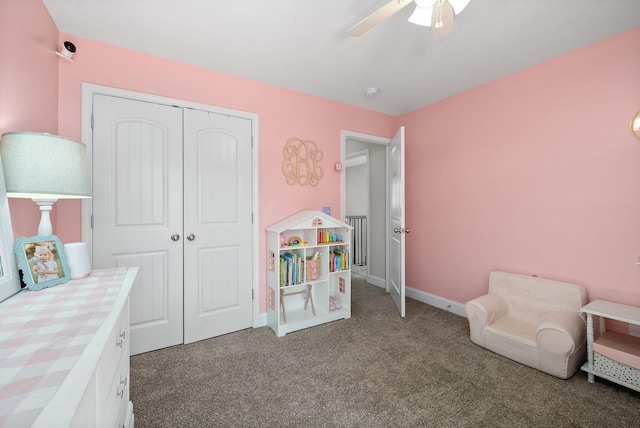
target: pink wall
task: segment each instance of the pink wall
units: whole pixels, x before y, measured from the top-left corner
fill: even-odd
[[[630,133],[630,120],[640,108],[640,28],[627,32],[403,116],[399,120],[407,129],[407,225],[412,229],[407,241],[407,285],[458,302],[465,302],[486,292],[489,271],[505,270],[583,284],[587,287],[589,300],[600,298],[640,305],[640,267],[636,263],[640,250],[640,142]]]
[[[0,118],[0,132],[19,130],[55,133],[80,140],[82,81],[250,112],[259,114],[260,230],[296,211],[330,205],[340,217],[340,176],[331,166],[340,156],[340,131],[344,129],[375,135],[392,136],[399,124],[407,127],[407,225],[413,230],[407,241],[407,285],[461,303],[485,292],[488,273],[495,268],[581,283],[588,287],[590,299],[603,298],[640,305],[640,267],[635,264],[640,251],[640,144],[629,132],[630,117],[640,108],[640,29],[636,29],[406,115],[395,118],[250,81],[58,33],[40,0],[0,1]],[[325,176],[317,188],[288,186],[280,174],[281,148],[288,138],[295,136],[315,141],[324,153]],[[54,207],[54,229],[64,242],[81,239],[79,203],[64,201]],[[15,236],[34,234],[39,213],[31,201],[11,202]],[[73,64],[57,59],[53,52],[64,39],[70,39],[79,47]],[[260,236],[260,285],[264,288],[264,235]]]
[[[333,164],[341,159],[341,130],[348,130],[382,136],[393,136],[396,118],[259,83],[75,37],[62,34],[60,40],[71,40],[77,48],[73,63],[61,63],[59,83],[59,129],[61,134],[81,139],[81,84],[85,82],[163,96],[259,114],[259,197],[260,237],[259,252],[260,286],[264,289],[266,281],[264,228],[303,209],[319,209],[323,206],[331,206],[335,217],[340,217],[340,173],[333,170]],[[281,172],[282,148],[291,136],[314,141],[325,156],[321,165],[324,170],[324,176],[317,187],[288,186]],[[59,225],[61,230],[78,231],[80,222],[80,209],[59,210],[59,217],[67,222]],[[261,293],[261,312],[266,310],[265,293]]]
[[[0,82],[0,133],[16,131],[46,132],[56,134],[58,130],[58,92],[58,60],[56,55],[58,31],[51,18],[40,0],[1,0],[0,5]],[[36,235],[40,217],[40,213],[35,203],[28,199],[10,199],[10,208],[14,233],[15,237]],[[56,214],[55,208],[51,219],[55,224]]]

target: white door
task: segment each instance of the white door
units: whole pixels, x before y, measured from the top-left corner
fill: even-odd
[[[252,323],[252,273],[251,262],[252,228],[251,135],[251,122],[247,119],[189,109],[184,109],[184,178],[185,182],[184,195],[184,270],[184,342],[188,343],[250,327]]]
[[[173,107],[95,94],[93,101],[93,181],[94,185],[93,206],[93,268],[140,266],[130,297],[131,355],[183,343],[183,245],[181,239],[174,241],[182,232],[183,221],[182,146],[182,109]]]
[[[94,165],[93,252],[94,267],[141,266],[131,294],[131,355],[183,343],[187,343],[250,327],[253,321],[252,282],[253,267],[252,250],[252,125],[250,120],[221,114],[102,95],[94,95],[93,161]]]
[[[388,283],[387,287],[399,312],[401,317],[405,317],[405,235],[410,232],[405,226],[405,194],[404,127],[401,127],[390,143],[390,148],[388,174],[388,182],[390,190],[388,236],[388,246],[389,250],[388,257]]]

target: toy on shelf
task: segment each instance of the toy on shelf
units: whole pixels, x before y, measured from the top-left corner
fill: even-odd
[[[342,237],[339,235],[330,231],[322,229],[318,229],[318,243],[321,244],[330,244],[343,242]]]
[[[294,236],[289,239],[288,247],[289,246],[307,246],[309,242],[301,240],[303,239],[297,236]]]
[[[318,265],[319,258],[320,254],[319,252],[315,252],[313,256],[307,260],[308,276],[307,280],[317,280],[319,276]]]
[[[285,292],[285,289],[280,288],[280,305],[282,313],[283,322],[286,323],[286,310],[285,306],[284,297],[299,294],[304,294],[305,301],[304,302],[304,310],[306,311],[309,303],[310,303],[312,314],[315,318],[316,314],[313,298],[312,289],[312,284],[307,284],[306,290],[300,290],[293,292]]]

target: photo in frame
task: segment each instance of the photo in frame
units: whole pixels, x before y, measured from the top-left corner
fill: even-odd
[[[15,250],[19,262],[19,266],[22,270],[23,274],[23,280],[29,289],[36,291],[45,288],[68,282],[70,279],[70,270],[63,250],[63,246],[58,237],[54,235],[36,236],[28,238],[23,237],[16,239]]]

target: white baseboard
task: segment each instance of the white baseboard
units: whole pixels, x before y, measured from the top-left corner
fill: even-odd
[[[456,302],[422,291],[410,287],[406,287],[406,297],[416,300],[421,302],[450,312],[466,318],[464,310],[464,304]]]
[[[386,286],[386,280],[383,278],[376,277],[368,274],[367,279],[367,283],[378,286],[378,287],[385,288]]]
[[[259,315],[258,324],[253,326],[254,328],[258,327],[262,327],[267,326],[267,313],[265,312],[266,313],[262,313]]]
[[[406,297],[410,298],[435,307],[441,309],[448,311],[455,314],[466,318],[464,310],[464,304],[456,302],[428,293],[410,287],[406,287]],[[385,280],[374,276],[368,276],[366,281],[370,284],[385,288]],[[254,325],[254,328],[267,326],[267,314],[262,312],[259,316],[258,325]]]

